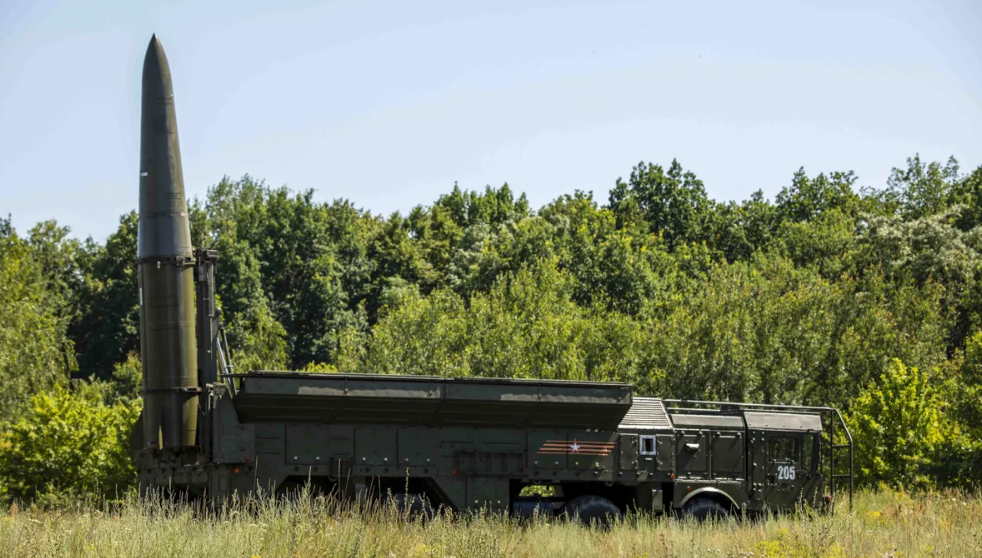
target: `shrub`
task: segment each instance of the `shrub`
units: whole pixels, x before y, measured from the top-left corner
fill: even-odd
[[[945,419],[943,412],[943,403],[937,391],[932,387],[928,375],[913,367],[908,368],[899,359],[893,359],[878,382],[871,383],[855,401],[847,419],[856,443],[856,462],[859,481],[866,484],[883,483],[894,486],[917,487],[927,485],[930,479],[925,473],[931,465],[931,456],[939,445],[956,434]]]
[[[134,484],[135,472],[129,451],[128,438],[139,413],[138,402],[124,402],[108,405],[91,390],[81,390],[75,393],[57,386],[52,392],[34,395],[19,419],[6,425],[0,433],[0,445],[4,450],[0,455],[0,496],[22,500],[52,500],[63,496],[90,495],[112,498]]]

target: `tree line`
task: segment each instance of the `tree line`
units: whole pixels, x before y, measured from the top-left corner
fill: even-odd
[[[857,438],[860,481],[910,486],[977,485],[982,475],[982,168],[964,174],[955,160],[928,163],[915,156],[893,171],[884,187],[860,187],[854,172],[808,174],[801,168],[772,200],[759,191],[743,202],[713,200],[696,174],[673,161],[666,167],[642,161],[599,202],[591,192],[575,191],[536,209],[505,185],[472,192],[456,187],[430,204],[385,217],[344,201],[315,202],[313,190],[296,192],[247,177],[223,180],[189,203],[193,245],[219,250],[217,293],[237,369],[296,370],[627,381],[642,394],[668,397],[836,406],[844,409]],[[130,212],[104,242],[74,239],[67,228],[49,220],[22,234],[0,219],[0,494],[26,498],[73,491],[105,493],[133,476],[123,448],[139,406],[140,375],[136,270],[136,213]],[[100,465],[81,460],[73,475],[60,474],[49,447],[97,444]],[[98,432],[76,430],[63,417],[103,412]]]

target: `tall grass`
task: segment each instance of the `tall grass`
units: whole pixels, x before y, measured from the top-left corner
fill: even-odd
[[[172,557],[225,556],[257,557],[354,556],[400,557],[559,556],[687,557],[691,556],[778,557],[841,557],[982,556],[982,502],[975,496],[952,492],[915,495],[891,491],[859,492],[852,513],[843,507],[833,516],[790,515],[759,521],[730,520],[718,523],[699,524],[686,520],[633,516],[609,530],[598,530],[543,517],[527,523],[495,516],[440,517],[424,523],[401,517],[394,510],[377,508],[361,512],[322,498],[302,497],[290,503],[261,500],[250,505],[230,505],[215,511],[203,511],[192,506],[129,498],[113,506],[78,505],[73,508],[54,511],[11,509],[0,522],[0,556]]]

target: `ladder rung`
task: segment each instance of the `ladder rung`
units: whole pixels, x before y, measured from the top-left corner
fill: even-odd
[[[850,478],[853,476],[850,474],[834,474],[833,473],[832,478]]]
[[[832,447],[833,449],[850,448],[851,446],[847,444],[841,444],[839,445],[833,445]]]

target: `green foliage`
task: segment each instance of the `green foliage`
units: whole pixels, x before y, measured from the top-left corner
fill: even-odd
[[[342,363],[340,368],[374,372],[421,374],[456,377],[467,376],[610,380],[629,381],[636,368],[630,360],[637,346],[638,326],[628,318],[601,308],[583,310],[570,299],[570,275],[557,269],[554,261],[546,260],[531,268],[525,268],[500,278],[488,293],[475,293],[468,303],[449,289],[438,290],[427,298],[415,293],[405,298],[396,308],[386,309],[367,343],[367,348],[351,360]]]
[[[785,220],[798,223],[810,221],[828,212],[838,211],[850,216],[857,211],[860,199],[853,189],[857,177],[851,172],[834,172],[827,176],[821,173],[813,179],[808,177],[802,167],[794,174],[791,186],[783,188],[776,198],[776,204],[779,212]]]
[[[706,194],[703,184],[692,171],[684,171],[677,161],[673,160],[667,172],[659,165],[641,162],[633,168],[628,183],[618,179],[610,194],[610,206],[617,216],[620,224],[642,221],[646,223],[652,232],[663,236],[670,248],[688,242],[697,242],[705,239],[707,222],[712,205]]]
[[[78,355],[80,377],[87,378],[93,375],[102,379],[109,379],[115,364],[125,360],[128,354],[140,351],[138,291],[135,256],[137,247],[137,213],[132,211],[121,217],[118,229],[108,237],[104,245],[96,244],[90,240],[80,247],[77,257],[82,283],[79,287],[75,303],[78,311],[69,328],[69,337],[74,340]]]
[[[982,332],[977,332],[968,339],[964,352],[943,370],[945,377],[943,396],[948,408],[947,416],[959,426],[960,434],[950,436],[936,449],[932,473],[940,484],[977,488],[982,485]]]
[[[715,267],[698,295],[681,300],[664,319],[649,321],[645,331],[650,332],[646,367],[654,377],[667,377],[667,385],[652,384],[652,392],[690,398],[715,398],[773,403],[832,404],[844,406],[856,395],[856,386],[863,386],[878,373],[890,358],[901,354],[927,366],[943,358],[943,337],[938,316],[915,305],[932,297],[931,292],[898,292],[883,284],[876,276],[864,281],[844,277],[836,282],[829,282],[813,271],[794,267],[790,261],[779,257],[761,255],[749,263]]]
[[[859,481],[863,483],[885,483],[893,486],[916,487],[927,485],[929,480],[925,473],[932,464],[931,458],[936,448],[952,435],[951,426],[947,424],[943,412],[943,403],[938,392],[932,385],[928,374],[913,367],[907,367],[899,360],[893,360],[877,382],[870,384],[855,401],[847,419],[856,443],[856,464]]]
[[[138,356],[134,353],[130,353],[125,361],[115,364],[112,375],[112,381],[110,385],[112,389],[112,400],[133,401],[139,399],[142,395],[142,364]]]
[[[36,233],[30,241],[20,239],[6,220],[0,220],[0,423],[13,417],[17,408],[25,403],[32,395],[67,383],[69,374],[75,367],[75,358],[72,343],[66,336],[68,305],[64,295],[69,288],[59,274],[62,269],[57,262],[63,255],[56,241],[41,241]],[[55,231],[45,223],[34,230],[44,230],[62,239],[61,231]]]
[[[246,176],[236,183],[225,179],[210,190],[204,210],[202,241],[222,254],[217,289],[229,327],[230,339],[242,351],[237,357],[237,366],[276,368],[300,367],[309,362],[327,362],[333,360],[341,330],[359,321],[358,303],[364,298],[368,289],[369,273],[361,212],[342,200],[331,204],[314,204],[311,191],[292,196],[286,188],[272,189]]]
[[[3,427],[0,443],[5,449],[0,455],[0,495],[19,500],[52,499],[67,496],[90,495],[112,498],[126,490],[135,480],[135,473],[129,453],[128,437],[139,414],[138,402],[133,401],[107,405],[94,391],[82,389],[74,393],[59,386],[49,392],[35,395],[17,420]]]
[[[943,484],[970,484],[982,481],[982,338],[982,167],[963,176],[956,161],[928,163],[915,156],[894,171],[884,189],[858,188],[853,172],[795,173],[772,201],[759,191],[743,202],[709,199],[702,181],[674,160],[668,167],[642,162],[614,186],[605,206],[589,192],[575,191],[534,210],[506,184],[473,192],[456,186],[431,204],[383,217],[355,207],[346,200],[317,201],[312,190],[297,193],[250,178],[224,179],[188,205],[194,245],[218,250],[217,297],[237,370],[276,369],[629,381],[650,395],[840,406],[868,430],[865,440],[879,461],[866,464],[869,483],[892,474],[906,484],[932,479]],[[13,417],[30,397],[67,383],[68,375],[100,381],[75,384],[75,393],[110,406],[132,403],[141,389],[135,264],[137,216],[131,211],[104,243],[74,241],[66,228],[42,222],[21,239],[7,220],[0,220],[0,419]],[[897,407],[901,375],[916,383],[918,396],[936,399],[942,435],[909,454],[891,458],[872,423]],[[893,359],[906,364],[902,375]]]
[[[951,202],[961,180],[958,162],[952,156],[943,167],[939,162],[924,163],[918,154],[911,158],[907,158],[907,169],[894,168],[888,180],[888,188],[880,194],[884,206],[895,211],[906,218],[916,219],[943,211]]]

